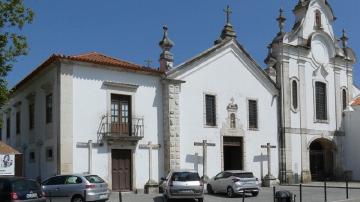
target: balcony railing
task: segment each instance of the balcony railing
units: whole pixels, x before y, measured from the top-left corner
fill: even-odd
[[[102,118],[99,128],[98,133],[98,138],[101,140],[128,140],[137,141],[143,138],[144,136],[144,119],[142,118],[134,118],[136,117],[131,118],[131,121],[125,122],[112,122],[111,120],[111,116],[105,114]]]

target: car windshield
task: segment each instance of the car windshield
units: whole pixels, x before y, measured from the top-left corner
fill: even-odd
[[[200,181],[200,177],[199,177],[198,173],[188,172],[176,172],[174,173],[173,173],[172,177],[172,181]]]
[[[40,187],[38,183],[32,180],[28,180],[22,179],[24,180],[17,180],[12,183],[12,188],[14,192],[19,192],[33,190],[40,190]]]
[[[253,178],[254,177],[253,173],[249,172],[247,173],[234,173],[233,176],[240,178]]]
[[[91,183],[104,183],[104,180],[98,176],[96,175],[88,175],[90,176],[85,176],[86,179]]]

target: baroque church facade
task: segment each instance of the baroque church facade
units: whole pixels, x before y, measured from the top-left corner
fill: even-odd
[[[348,170],[344,161],[346,133],[343,113],[359,91],[353,84],[352,71],[356,56],[348,46],[345,31],[340,41],[336,38],[332,26],[335,19],[332,8],[326,0],[300,0],[294,10],[296,20],[290,33],[284,31],[285,18],[281,11],[278,19],[280,31],[268,47],[269,53],[266,59],[267,67],[264,71],[236,39],[236,34],[229,19],[231,10],[227,9],[228,18],[220,36],[209,49],[175,67],[171,50],[174,44],[168,35],[168,28],[164,26],[164,35],[159,44],[162,50],[159,69],[145,67],[93,52],[75,56],[53,55],[14,87],[8,103],[2,110],[3,118],[2,140],[16,148],[23,153],[24,176],[44,178],[58,174],[90,172],[98,175],[105,179],[113,190],[142,190],[146,184],[154,184],[170,170],[178,168],[194,169],[206,176],[211,177],[223,170],[249,170],[262,179],[273,178],[285,183],[306,182],[328,178],[336,179],[344,177],[344,172]],[[265,145],[272,145],[271,155],[267,156]],[[209,143],[206,149],[201,148],[201,143]],[[271,161],[270,171],[267,165]]]

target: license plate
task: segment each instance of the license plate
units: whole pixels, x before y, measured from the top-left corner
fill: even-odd
[[[37,193],[28,193],[30,194],[26,194],[26,197],[27,199],[36,198],[38,197]]]
[[[103,199],[107,198],[107,194],[102,194],[104,195],[100,195],[99,198],[99,199]]]
[[[193,191],[191,190],[183,190],[180,192],[187,193],[193,193]]]

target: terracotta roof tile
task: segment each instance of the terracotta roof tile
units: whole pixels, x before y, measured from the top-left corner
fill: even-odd
[[[124,70],[132,71],[142,73],[148,73],[158,75],[164,74],[164,72],[158,69],[156,69],[139,65],[122,60],[111,57],[100,53],[94,52],[77,55],[68,56],[59,54],[54,54],[50,57],[27,76],[12,88],[13,92],[23,86],[27,81],[31,79],[41,71],[46,68],[52,63],[57,60],[61,60],[62,59],[74,61],[83,62],[102,65],[117,68]]]
[[[358,97],[354,100],[353,101],[351,104],[351,106],[360,106],[360,97]]]
[[[20,154],[20,152],[8,145],[1,141],[0,142],[0,154]]]

